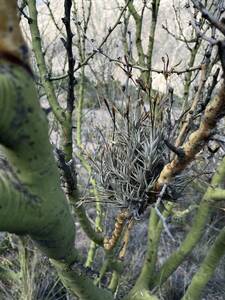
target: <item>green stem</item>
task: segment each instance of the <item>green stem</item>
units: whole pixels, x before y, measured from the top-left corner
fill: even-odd
[[[65,157],[66,162],[68,162],[72,159],[73,155],[73,140],[72,123],[73,125],[72,117],[72,113],[68,112],[65,113],[66,117],[66,121],[63,123],[61,133],[61,144]]]
[[[21,240],[20,238],[19,248],[18,246],[19,255],[21,278],[21,292],[20,299],[23,300],[32,300],[33,298],[33,293],[32,286],[29,269],[29,255],[28,251],[26,247],[26,241],[23,237]]]
[[[128,296],[137,293],[143,289],[148,289],[148,287],[154,279],[156,271],[156,264],[158,255],[158,251],[161,234],[163,228],[163,224],[161,220],[159,220],[158,216],[154,208],[152,208],[151,211],[149,222],[148,233],[148,240],[147,251],[144,263],[139,276],[134,286],[128,295]],[[166,210],[164,211],[163,215],[165,218],[169,216],[171,212],[173,206],[169,203]]]
[[[76,215],[78,218],[81,226],[84,231],[91,240],[98,245],[102,246],[103,244],[103,240],[104,238],[102,234],[100,234],[100,232],[95,231],[90,222],[86,214],[85,210],[83,206],[78,206],[80,207],[75,206],[74,208]]]
[[[120,276],[120,274],[116,271],[114,271],[112,275],[112,277],[110,283],[108,287],[112,292],[114,294],[115,294],[118,287]]]
[[[200,203],[199,207],[196,214],[191,228],[189,232],[177,251],[173,252],[171,255],[162,266],[159,272],[155,277],[153,281],[150,285],[150,288],[153,288],[157,286],[161,286],[168,278],[186,258],[191,252],[197,244],[204,233],[208,218],[210,214],[213,211],[212,206],[212,201],[209,200],[213,188],[214,192],[218,186],[223,185],[225,178],[225,157],[221,163],[214,175],[212,179],[211,184]]]
[[[190,88],[192,80],[192,72],[188,72],[185,74],[184,83],[184,89],[183,100],[182,111],[185,111],[188,107],[188,102],[190,90]],[[195,44],[193,48],[191,50],[191,55],[188,64],[188,68],[192,68],[194,65],[198,51],[201,45],[201,41],[198,39]]]
[[[147,85],[150,92],[150,102],[151,100],[152,82],[152,73],[151,68],[152,70],[152,64],[153,52],[155,40],[155,34],[158,16],[159,8],[160,4],[160,0],[153,0],[152,3],[152,7],[151,12],[152,10],[151,19],[151,25],[150,29],[148,45],[147,56],[147,67],[149,71],[148,72],[146,78],[146,85]]]
[[[95,224],[95,228],[96,232],[101,233],[102,231],[102,219],[103,215],[102,206],[100,200],[99,194],[98,193],[95,179],[91,177],[90,181],[92,185],[93,189],[93,193],[95,197],[96,201],[96,213]],[[98,248],[97,244],[93,241],[92,241],[89,249],[87,258],[86,265],[87,267],[91,267],[93,265],[94,259],[96,252],[97,248]]]
[[[161,286],[167,279],[177,268],[189,254],[193,249],[196,245],[200,239],[205,229],[205,228],[210,210],[210,206],[206,201],[202,201],[200,205],[197,213],[194,220],[192,227],[190,231],[181,245],[177,251],[173,252],[169,258],[166,261],[161,268],[159,272],[151,283],[150,288],[157,286]]]
[[[36,0],[28,0],[27,3],[29,11],[29,25],[31,34],[32,44],[33,49],[37,63],[38,68],[40,73],[41,81],[45,90],[49,103],[56,118],[60,123],[61,124],[63,124],[66,119],[65,113],[58,103],[52,82],[51,82],[49,77],[47,68],[42,47],[41,37],[38,25],[38,15],[36,5]]]
[[[82,67],[81,70],[81,74],[79,86],[79,95],[77,109],[76,132],[76,138],[77,146],[80,147],[81,147],[82,143],[82,122],[83,112],[84,94],[84,75],[85,75],[84,71],[84,67]]]
[[[93,284],[92,280],[88,279],[88,277],[79,274],[74,270],[73,270],[67,265],[56,261],[52,261],[53,266],[54,265],[58,272],[59,276],[66,288],[74,292],[78,296],[80,300],[113,300],[113,297],[111,292],[107,290],[100,288],[99,288]]]
[[[185,294],[182,299],[183,300],[196,300],[201,299],[201,295],[206,285],[213,275],[218,264],[225,253],[225,228],[223,228],[217,238],[213,245],[207,254],[201,265],[199,269],[192,279],[192,280]]]
[[[142,43],[142,30],[143,20],[141,16],[138,13],[134,6],[132,1],[130,1],[128,5],[129,12],[130,12],[135,22],[135,39],[138,56],[138,58],[139,64],[143,66],[145,62],[145,56]]]
[[[74,206],[74,209],[83,229],[89,238],[97,244],[102,246],[103,242],[103,235],[101,234],[102,230],[101,228],[102,216],[102,211],[100,199],[98,194],[96,181],[92,176],[92,171],[91,167],[85,159],[81,151],[77,154],[77,155],[80,160],[82,165],[88,173],[90,177],[90,182],[93,188],[93,192],[96,200],[96,208],[97,212],[96,223],[96,227],[95,225],[96,230],[93,229],[91,224],[85,212],[85,210],[82,205],[80,206]],[[75,194],[74,199],[78,199],[77,194],[76,196]],[[71,202],[73,202],[73,199],[71,199]]]
[[[157,296],[153,295],[151,295],[147,288],[145,288],[143,287],[142,289],[135,291],[132,292],[132,294],[130,294],[123,299],[124,300],[159,300],[159,298]]]
[[[67,201],[60,187],[59,175],[48,136],[47,120],[38,102],[33,80],[23,67],[6,62],[1,62],[0,85],[0,108],[1,112],[0,127],[0,143],[4,146],[1,150],[13,167],[9,167],[4,161],[0,161],[2,165],[0,175],[0,230],[15,233],[20,235],[29,234],[41,250],[50,258],[54,259],[53,264],[56,268],[63,283],[83,300],[112,299],[111,292],[96,288],[91,280],[71,270],[70,265],[78,258],[74,245],[75,225]]]

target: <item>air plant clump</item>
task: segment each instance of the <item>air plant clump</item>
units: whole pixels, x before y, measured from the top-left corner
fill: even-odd
[[[120,110],[115,108],[109,109],[109,105],[107,105],[111,117],[113,122],[113,127],[108,136],[103,138],[103,142],[98,153],[98,160],[91,160],[95,173],[96,178],[103,190],[103,192],[111,202],[120,207],[125,208],[137,219],[145,210],[147,206],[155,202],[157,196],[154,190],[154,186],[158,177],[164,166],[168,162],[170,150],[165,142],[165,136],[168,131],[168,127],[165,122],[156,123],[156,118],[152,118],[151,112],[146,111],[144,105],[139,103],[133,110],[128,105],[124,114]],[[171,196],[172,187],[168,187],[164,197]]]
[[[146,206],[150,199],[150,193],[154,185],[156,179],[160,173],[165,162],[165,149],[161,132],[153,131],[150,126],[146,124],[145,125],[137,122],[136,124],[131,124],[128,132],[126,127],[121,126],[121,129],[115,135],[115,140],[105,149],[103,154],[104,160],[102,167],[101,182],[106,191],[108,191],[118,204],[124,207],[127,207],[136,214],[140,214]]]

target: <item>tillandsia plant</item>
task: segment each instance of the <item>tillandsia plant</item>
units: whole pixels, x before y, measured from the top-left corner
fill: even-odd
[[[115,204],[125,208],[126,207],[138,217],[144,210],[148,201],[151,202],[150,194],[155,182],[167,160],[167,152],[162,129],[152,126],[149,113],[142,111],[138,117],[136,109],[132,111],[130,106],[125,114],[120,114],[117,109],[115,112],[115,121],[112,136],[107,138],[108,143],[102,143],[102,148],[99,154],[101,160],[98,165],[99,169],[96,168],[100,182],[109,196]]]
[[[167,95],[155,97],[154,109],[145,104],[146,93],[142,91],[142,97],[132,104],[130,97],[125,97],[124,104],[116,106],[116,104],[111,104],[105,99],[104,101],[111,119],[111,123],[110,130],[106,131],[106,135],[101,131],[101,142],[95,156],[86,154],[93,168],[101,194],[107,203],[119,209],[114,230],[111,239],[106,238],[104,244],[106,249],[110,249],[114,247],[122,232],[124,226],[127,220],[139,220],[149,206],[155,205],[158,199],[157,206],[163,206],[164,200],[169,201],[175,201],[183,193],[185,189],[195,176],[193,171],[189,170],[183,173],[173,177],[170,183],[165,186],[160,197],[156,185],[160,174],[164,167],[175,153],[181,157],[184,156],[183,149],[173,146],[179,130],[172,112],[173,108],[173,99],[172,90],[170,90]],[[161,218],[160,209],[156,208]]]

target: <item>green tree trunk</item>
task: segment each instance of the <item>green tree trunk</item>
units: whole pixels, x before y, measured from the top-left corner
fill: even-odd
[[[1,61],[0,88],[0,108],[2,116],[0,122],[0,141],[3,146],[2,151],[14,169],[7,171],[7,176],[1,175],[1,200],[2,208],[0,212],[1,223],[0,224],[0,230],[4,231],[15,232],[21,234],[30,234],[39,245],[46,253],[50,257],[58,259],[66,259],[72,254],[75,234],[74,222],[66,199],[60,187],[59,175],[53,155],[52,148],[48,139],[48,127],[46,118],[38,102],[33,80],[30,75],[23,68],[8,62]],[[10,218],[5,217],[10,213]]]

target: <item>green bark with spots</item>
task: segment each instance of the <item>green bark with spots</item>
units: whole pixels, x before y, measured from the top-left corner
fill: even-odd
[[[52,148],[48,139],[48,126],[46,118],[38,102],[36,91],[33,80],[29,74],[22,68],[1,60],[0,65],[0,109],[1,113],[0,128],[0,142],[3,146],[2,151],[7,158],[13,168],[12,172],[8,172],[7,176],[1,172],[0,182],[1,190],[0,230],[22,234],[30,234],[49,257],[67,259],[72,255],[75,231],[74,224],[67,201],[60,187],[59,175],[53,155]]]
[[[128,5],[129,12],[130,12],[135,22],[135,40],[138,56],[138,62],[140,65],[144,65],[145,63],[145,55],[143,47],[142,38],[142,31],[143,21],[142,17],[138,14],[137,10],[136,10],[132,1],[130,1]]]
[[[151,72],[152,67],[153,53],[155,41],[156,26],[157,26],[158,15],[160,3],[160,0],[153,0],[151,6],[151,24],[148,43],[147,56],[147,67],[149,71],[148,72],[146,75],[146,83],[148,87],[150,92],[149,93],[150,98],[151,98],[152,90],[152,70]]]

